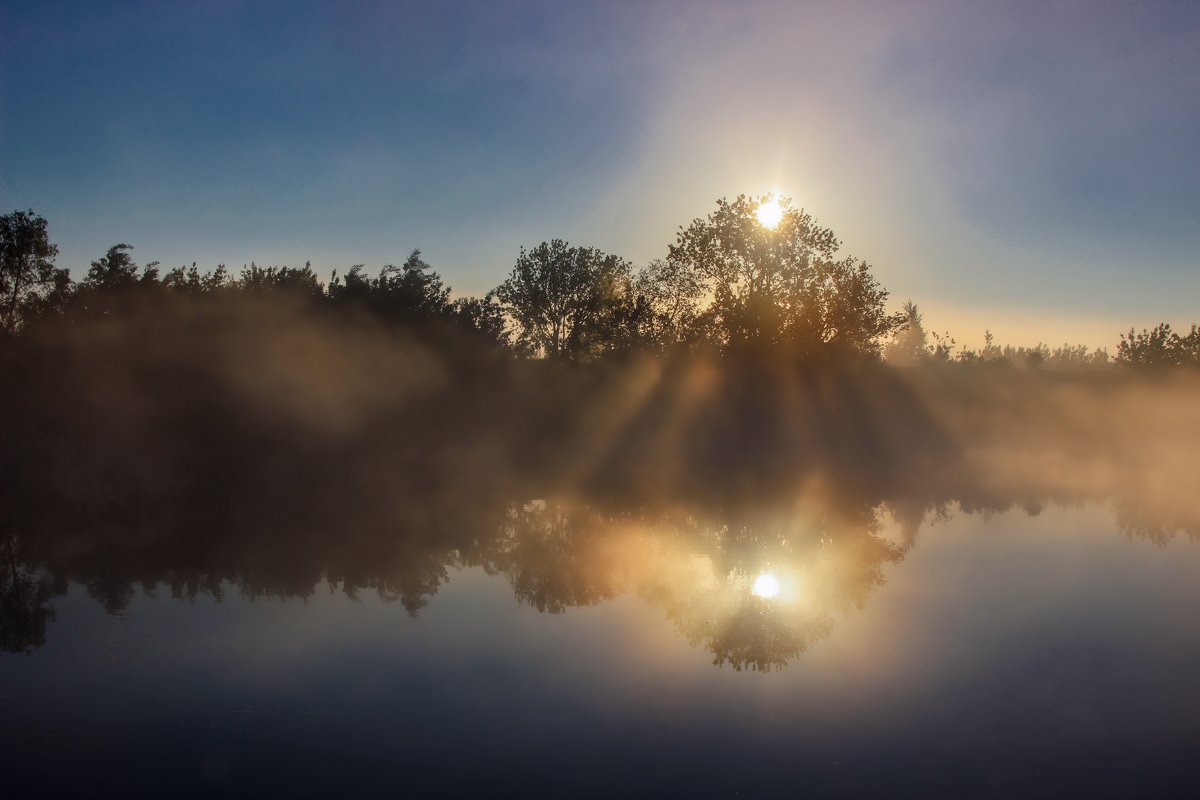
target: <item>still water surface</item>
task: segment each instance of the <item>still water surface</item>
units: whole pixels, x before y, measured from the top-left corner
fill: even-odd
[[[721,518],[679,511],[617,515],[581,505],[538,501],[509,505],[492,536],[381,549],[369,538],[335,534],[301,550],[268,539],[239,550],[171,545],[169,564],[154,557],[152,541],[121,535],[64,536],[49,546],[9,539],[4,654],[0,654],[4,725],[0,746],[7,786],[53,794],[187,796],[335,793],[658,796],[1132,796],[1186,794],[1200,747],[1200,542],[1123,524],[1108,503],[971,514],[950,503],[939,510],[790,508]]]

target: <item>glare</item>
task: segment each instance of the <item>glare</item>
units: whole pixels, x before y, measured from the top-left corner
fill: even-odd
[[[753,585],[752,590],[753,594],[763,598],[772,598],[777,596],[780,591],[780,583],[776,577],[768,573],[765,573],[758,576]]]
[[[769,229],[773,229],[777,227],[781,220],[783,215],[783,209],[778,200],[772,197],[758,206],[755,213],[760,224]]]

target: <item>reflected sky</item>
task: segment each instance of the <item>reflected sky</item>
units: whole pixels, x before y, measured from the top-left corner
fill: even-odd
[[[1200,724],[1193,688],[1200,652],[1195,625],[1200,526],[1192,479],[1199,444],[1194,380],[1130,380],[984,370],[911,377],[897,371],[829,372],[777,363],[709,363],[701,357],[583,372],[521,362],[509,373],[452,366],[356,329],[326,340],[317,324],[249,308],[212,339],[172,341],[134,324],[91,347],[52,350],[66,367],[32,388],[9,430],[0,513],[1,766],[13,793],[144,796],[523,793],[532,796],[828,796],[1030,796],[1167,794],[1187,777]]]
[[[773,795],[799,782],[817,792],[923,794],[932,791],[1048,795],[1082,787],[1117,792],[1182,781],[1200,725],[1190,681],[1200,666],[1200,633],[1188,621],[1200,601],[1200,548],[1186,535],[1160,541],[1127,533],[1111,503],[980,513],[930,508],[916,526],[890,507],[846,508],[801,503],[784,513],[617,512],[573,501],[503,503],[490,540],[477,533],[427,560],[423,578],[385,577],[400,562],[369,537],[331,537],[325,569],[311,583],[244,561],[233,573],[174,575],[119,567],[125,551],[84,571],[67,556],[16,565],[26,606],[49,609],[41,639],[0,660],[7,709],[2,748],[20,779],[60,789],[120,786],[140,795],[166,785],[195,791],[474,790],[501,787],[591,795],[674,792],[719,796],[747,790]],[[377,551],[374,576],[348,572],[343,548]]]

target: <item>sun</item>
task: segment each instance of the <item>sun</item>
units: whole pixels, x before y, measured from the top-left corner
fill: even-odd
[[[769,229],[775,229],[779,224],[782,219],[784,211],[782,207],[776,198],[770,197],[758,206],[755,213],[760,224]]]

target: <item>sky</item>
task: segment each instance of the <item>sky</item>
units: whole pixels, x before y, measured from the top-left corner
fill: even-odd
[[[680,226],[715,209],[716,198],[780,192],[836,232],[846,253],[868,260],[896,308],[911,299],[923,310],[926,326],[977,347],[986,328],[1010,344],[1079,342],[1114,349],[1120,331],[1167,321],[1182,327],[1200,318],[1200,3],[1068,2],[558,2],[228,2],[76,2],[0,0],[0,213],[30,207],[48,219],[59,258],[77,280],[112,243],[131,243],[136,259],[174,265],[312,264],[319,273],[400,262],[417,246],[457,294],[482,294],[505,279],[520,249],[554,237],[616,253],[640,265],[665,254]]]

